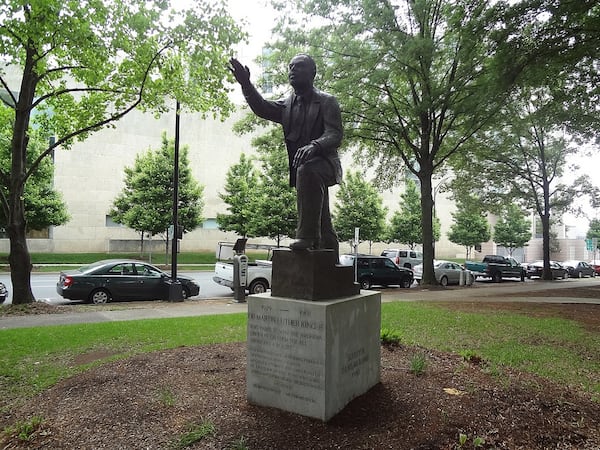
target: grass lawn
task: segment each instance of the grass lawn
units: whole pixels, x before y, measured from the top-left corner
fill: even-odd
[[[534,373],[588,392],[600,402],[600,339],[598,334],[585,330],[575,322],[556,318],[533,318],[518,314],[499,312],[493,314],[450,312],[440,307],[415,303],[398,302],[382,304],[382,327],[399,336],[402,343],[461,354],[466,357],[475,355],[484,359],[489,370],[500,377],[504,366]],[[246,335],[246,314],[229,314],[223,315],[86,324],[0,330],[0,393],[5,408],[46,388],[60,379],[85,370],[92,365],[138,353],[185,346],[196,346],[220,342],[243,342]],[[91,363],[78,364],[76,357],[92,353],[104,356]]]

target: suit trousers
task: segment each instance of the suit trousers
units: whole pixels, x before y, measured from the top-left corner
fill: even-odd
[[[332,249],[339,255],[339,248],[338,237],[333,227],[329,205],[328,187],[335,184],[335,174],[332,164],[324,158],[318,157],[305,162],[297,169],[296,176],[298,223],[296,238],[313,240],[318,243],[319,248]]]

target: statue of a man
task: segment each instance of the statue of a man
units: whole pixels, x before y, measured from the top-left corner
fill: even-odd
[[[308,54],[298,54],[289,63],[288,78],[294,92],[289,96],[276,101],[265,100],[251,83],[249,69],[234,58],[230,59],[231,70],[241,87],[247,103],[257,116],[282,124],[288,155],[290,174],[290,185],[296,187],[297,197],[298,221],[296,239],[289,247],[293,250],[321,249],[333,249],[337,256],[339,252],[338,238],[332,224],[329,206],[328,187],[341,182],[342,170],[337,150],[342,140],[343,134],[340,109],[336,98],[315,88],[313,84],[316,73],[316,64]]]

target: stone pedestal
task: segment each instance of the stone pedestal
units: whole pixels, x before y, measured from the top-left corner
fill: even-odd
[[[350,266],[344,266],[337,264],[337,258],[333,250],[320,250],[292,251],[288,249],[277,249],[273,251],[272,264],[272,278],[271,295],[279,297],[310,300],[323,300],[341,298],[359,294],[360,286],[354,282],[354,268]]]
[[[268,293],[250,296],[248,302],[247,359],[247,397],[251,403],[263,406],[273,407],[326,421],[330,419],[354,398],[366,392],[380,381],[380,342],[381,298],[379,293],[371,291],[362,291],[362,293],[344,298],[320,301],[302,300],[278,297]]]

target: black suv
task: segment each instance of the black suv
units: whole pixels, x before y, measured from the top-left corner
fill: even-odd
[[[403,288],[409,288],[413,282],[413,274],[412,270],[398,266],[387,257],[359,254],[357,257],[357,279],[361,286],[361,289],[368,289],[373,285],[379,285],[384,286],[397,285]],[[340,263],[344,265],[354,265],[355,254],[340,255]]]

